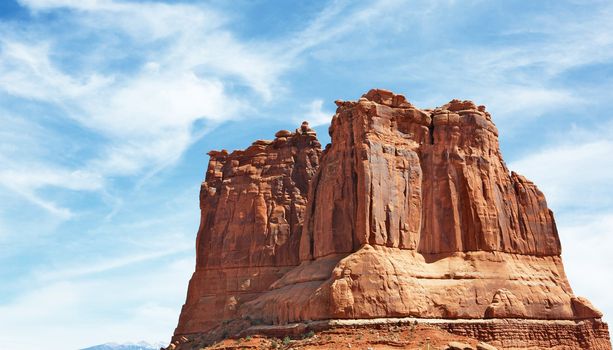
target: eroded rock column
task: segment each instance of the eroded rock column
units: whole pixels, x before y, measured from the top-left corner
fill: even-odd
[[[241,304],[256,297],[290,269],[299,263],[299,247],[306,200],[309,184],[318,167],[321,150],[314,131],[305,123],[294,132],[280,130],[273,141],[259,140],[243,151],[213,151],[209,153],[210,161],[200,194],[201,221],[196,243],[197,253],[196,270],[190,282],[187,299],[182,311],[176,334],[203,332],[236,317],[236,313]]]

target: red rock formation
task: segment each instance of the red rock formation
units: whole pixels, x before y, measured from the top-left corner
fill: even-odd
[[[334,253],[349,253],[366,244],[417,250],[428,254],[478,251],[493,251],[537,255],[560,255],[560,246],[552,214],[547,207],[542,193],[526,179],[507,170],[499,151],[497,131],[484,107],[476,107],[472,102],[455,100],[433,111],[422,111],[411,106],[402,96],[379,90],[372,90],[357,102],[337,102],[339,107],[331,125],[332,146],[324,156],[320,173],[314,179],[314,197],[307,215],[306,234],[303,238],[302,261]],[[312,257],[306,243],[311,238],[314,242]]]
[[[279,167],[277,182],[287,182],[282,196],[261,176],[278,153],[288,154],[268,142],[231,155],[213,153],[201,198],[202,222],[198,238],[198,264],[175,335],[209,331],[223,319],[257,319],[270,325],[330,319],[367,319],[393,317],[411,317],[433,319],[520,319],[543,320],[593,320],[600,327],[593,344],[605,344],[606,325],[597,320],[602,316],[587,300],[575,297],[566,278],[560,256],[561,249],[554,219],[543,195],[532,182],[506,169],[498,146],[498,132],[485,108],[468,101],[454,100],[434,110],[418,110],[403,97],[384,90],[371,90],[356,102],[336,101],[338,108],[330,127],[331,143],[319,159],[313,136],[293,135],[292,154],[309,154],[301,157],[281,156],[292,164]],[[258,286],[243,289],[245,279]],[[256,193],[271,194],[259,200]],[[272,236],[285,238],[271,241]],[[239,208],[243,215],[233,214]],[[593,323],[580,323],[584,328]],[[308,202],[304,197],[308,187]]]
[[[253,299],[293,267],[299,264],[298,252],[307,192],[310,180],[318,165],[321,150],[314,131],[305,123],[295,132],[279,131],[274,141],[256,141],[244,151],[212,151],[206,177],[200,189],[201,220],[196,243],[197,251],[196,270],[190,282],[187,298],[175,333],[180,334],[206,331],[224,321],[236,317],[237,308],[246,301]]]

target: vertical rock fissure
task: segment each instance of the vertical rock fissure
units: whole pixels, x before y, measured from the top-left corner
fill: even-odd
[[[435,141],[434,136],[434,129],[435,127],[434,122],[434,118],[431,118],[431,119],[430,123],[428,127],[429,133],[429,141],[430,145],[434,145]]]

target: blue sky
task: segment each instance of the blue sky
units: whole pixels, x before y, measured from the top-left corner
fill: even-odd
[[[613,277],[613,120],[610,109],[613,93],[613,4],[609,1],[460,1],[446,0],[294,1],[235,0],[231,1],[5,0],[0,5],[0,280],[0,344],[17,349],[74,349],[109,341],[167,341],[174,329],[194,264],[194,242],[199,218],[198,193],[211,149],[239,149],[256,139],[271,138],[276,130],[296,128],[301,120],[311,120],[324,143],[328,142],[327,127],[336,99],[356,99],[372,87],[386,88],[406,95],[411,102],[423,108],[439,106],[453,98],[468,99],[488,106],[501,133],[501,149],[510,168],[532,179],[545,193],[558,222],[567,274],[576,293],[589,298],[611,321]]]

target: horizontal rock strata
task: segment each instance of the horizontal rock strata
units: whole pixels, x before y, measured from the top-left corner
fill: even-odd
[[[403,346],[415,336],[420,337],[413,332],[421,327],[436,327],[462,338],[477,339],[481,341],[476,349],[500,349],[513,350],[536,349],[567,350],[585,349],[602,350],[610,349],[607,324],[599,320],[541,320],[519,319],[434,319],[412,318],[377,318],[373,319],[337,319],[278,325],[259,325],[248,327],[240,332],[237,337],[244,338],[263,336],[273,339],[282,339],[286,337],[301,339],[317,333],[322,339],[331,329],[347,335],[343,348],[368,334],[379,334],[387,330],[400,337],[399,341],[385,343],[399,349],[412,349],[416,348]],[[202,334],[183,335],[179,346],[183,349],[201,349]],[[386,337],[378,339],[383,342]],[[291,348],[297,348],[292,343]],[[408,330],[408,337],[404,335]],[[425,338],[418,338],[423,342]],[[236,348],[241,348],[239,344]]]

